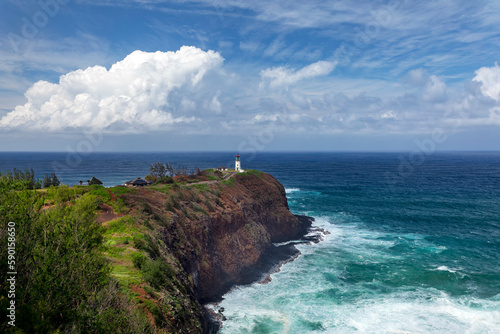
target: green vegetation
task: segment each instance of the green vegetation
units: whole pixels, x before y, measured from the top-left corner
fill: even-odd
[[[131,193],[135,191],[135,190],[136,189],[123,186],[119,186],[117,187],[108,188],[110,192],[116,195],[121,195]]]
[[[262,178],[262,172],[257,170],[244,170],[246,171],[240,174],[237,174],[243,176],[254,175],[260,178],[261,180]]]
[[[175,271],[173,267],[160,258],[156,258],[158,259],[152,260],[147,259],[141,264],[141,269],[143,273],[144,278],[153,288],[160,289],[167,284],[175,275]]]
[[[228,186],[233,186],[235,183],[235,179],[236,178],[232,177],[226,180],[220,181],[220,183]]]
[[[95,177],[91,177],[93,178],[89,181],[87,181],[88,183],[88,185],[101,185],[103,184],[102,181],[101,181]]]
[[[102,186],[92,186],[92,190],[89,193],[97,197],[98,197],[105,203],[109,202],[111,200],[111,196],[109,192]]]
[[[45,174],[44,178],[42,180],[42,186],[43,188],[47,188],[53,186],[59,186],[60,184],[60,182],[55,173],[50,174],[52,175]]]
[[[17,312],[16,327],[8,327],[4,320],[0,326],[1,333],[18,332],[34,333],[65,332],[82,333],[86,332],[101,333],[128,332],[144,333],[152,331],[148,321],[137,309],[129,307],[131,301],[118,293],[116,282],[110,275],[111,267],[103,252],[104,248],[104,228],[96,223],[96,212],[98,201],[95,195],[79,193],[66,187],[52,188],[45,192],[37,192],[27,189],[25,180],[21,181],[6,177],[0,177],[0,215],[3,219],[0,228],[0,249],[7,249],[7,240],[8,222],[14,222],[16,238],[16,265],[17,275],[16,306]],[[7,271],[3,269],[0,273],[0,316],[7,320]],[[0,259],[2,268],[7,268],[8,262],[5,251]],[[52,201],[55,205],[49,209],[42,209],[44,201]],[[63,201],[70,200],[71,206]]]
[[[221,193],[223,186],[233,186],[237,182],[234,177],[222,181],[224,174],[213,170],[197,171],[189,176],[183,167],[177,169],[170,165],[157,163],[151,171],[151,177],[159,184],[143,190],[126,187],[104,188],[100,180],[94,177],[86,182],[90,185],[69,187],[61,184],[55,175],[45,175],[44,180],[35,180],[33,170],[15,170],[0,177],[0,249],[7,249],[8,221],[16,222],[17,283],[16,300],[17,316],[15,330],[9,329],[5,323],[0,324],[0,332],[13,333],[149,333],[158,332],[179,333],[184,332],[201,333],[200,316],[202,308],[193,297],[193,279],[184,272],[181,262],[192,254],[201,254],[199,241],[190,234],[204,228],[200,217],[209,215],[224,206]],[[0,272],[0,316],[6,318],[7,313],[7,270]],[[0,260],[1,268],[7,268],[8,260],[4,251]],[[240,175],[262,175],[257,171],[248,171]],[[221,180],[215,183],[197,183],[211,180]]]

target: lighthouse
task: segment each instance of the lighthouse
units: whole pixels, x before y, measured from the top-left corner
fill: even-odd
[[[235,166],[235,171],[237,172],[241,172],[241,168],[240,155],[238,155],[240,154],[236,155]]]

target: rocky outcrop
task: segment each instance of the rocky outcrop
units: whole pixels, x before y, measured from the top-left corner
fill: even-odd
[[[247,283],[268,266],[272,265],[273,260],[266,262],[265,255],[287,257],[292,254],[278,254],[272,244],[299,238],[305,234],[311,223],[299,219],[290,213],[284,188],[275,178],[268,174],[261,173],[255,174],[239,175],[235,177],[235,182],[222,188],[221,199],[225,209],[214,213],[202,220],[203,228],[196,237],[201,250],[200,254],[189,259],[187,268],[196,279],[195,288],[198,298],[203,301],[215,301],[232,286],[236,284]]]
[[[173,256],[182,268],[181,281],[186,282],[186,292],[201,303],[218,301],[233,285],[252,282],[280,262],[284,262],[299,253],[292,245],[279,247],[272,244],[299,239],[306,234],[312,222],[306,217],[294,216],[289,210],[284,187],[271,175],[256,171],[249,171],[237,175],[225,181],[204,183],[196,185],[176,186],[160,191],[149,189],[142,189],[128,196],[126,200],[131,207],[142,208],[141,214],[148,213],[150,223],[153,219],[159,223],[152,228],[162,251]],[[211,326],[203,319],[205,330]]]

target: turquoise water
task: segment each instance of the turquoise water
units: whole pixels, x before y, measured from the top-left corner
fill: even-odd
[[[315,224],[330,232],[319,244],[297,246],[303,254],[271,275],[272,281],[267,284],[254,284],[233,289],[218,307],[224,307],[225,322],[221,334],[253,333],[500,333],[500,153],[434,153],[410,168],[402,163],[411,156],[404,153],[260,153],[256,156],[240,152],[243,169],[258,169],[272,174],[286,187],[291,212],[316,217]],[[147,174],[151,162],[164,161],[193,167],[207,168],[234,164],[234,153],[98,153],[76,159],[64,153],[0,153],[0,170],[33,167],[40,178],[45,173],[55,172],[64,183],[71,184],[97,176],[108,187]]]
[[[286,186],[291,212],[316,217],[315,224],[330,232],[322,243],[297,246],[303,254],[294,261],[283,266],[280,272],[272,274],[270,283],[239,287],[226,294],[219,306],[224,308],[225,320],[221,333],[500,333],[500,158],[494,154],[442,154],[431,158],[398,184],[390,184],[382,177],[385,172],[398,170],[391,155],[341,155],[305,160],[288,166],[281,179]]]

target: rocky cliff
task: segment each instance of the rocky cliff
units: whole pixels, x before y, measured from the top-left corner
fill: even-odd
[[[236,284],[247,283],[259,277],[262,271],[269,270],[275,262],[285,260],[292,255],[293,248],[277,248],[272,244],[297,239],[304,235],[310,225],[310,220],[292,215],[289,211],[284,187],[271,175],[256,171],[247,171],[223,181],[210,181],[181,185],[176,184],[135,190],[119,196],[129,211],[127,215],[132,216],[136,222],[148,227],[134,243],[135,248],[143,251],[151,259],[160,258],[172,268],[172,278],[175,282],[170,290],[155,286],[158,291],[164,289],[163,293],[169,301],[169,307],[159,307],[160,311],[169,313],[164,317],[170,331],[188,333],[201,331],[198,325],[178,321],[179,315],[189,314],[200,319],[206,333],[209,326],[200,304],[219,300],[223,293]],[[183,294],[185,302],[175,303],[181,299]],[[158,305],[166,302],[158,298]],[[145,288],[143,283],[139,288]]]

